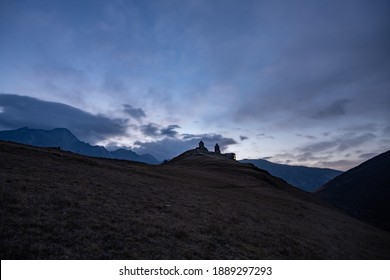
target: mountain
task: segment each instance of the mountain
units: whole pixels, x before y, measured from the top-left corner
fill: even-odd
[[[326,184],[315,193],[318,197],[352,216],[370,223],[386,230],[390,231],[390,151],[387,151],[338,176]]]
[[[103,146],[92,146],[89,144],[81,141],[66,128],[57,128],[50,130],[31,129],[26,127],[15,130],[0,131],[0,140],[13,142],[35,146],[40,147],[56,147],[66,151],[70,151],[79,154],[88,156],[118,159],[137,161],[152,164],[157,164],[160,162],[155,158],[149,154],[139,155],[130,150],[120,149],[111,152],[106,150]]]
[[[390,233],[350,217],[323,203],[312,195],[289,185],[283,180],[253,166],[210,153],[195,150],[191,150],[166,163],[159,165],[149,165],[136,162],[88,157],[51,148],[42,148],[0,141],[0,259],[7,259],[390,259]]]
[[[274,176],[280,177],[290,184],[303,190],[308,192],[312,192],[326,183],[335,177],[343,173],[342,171],[324,168],[319,168],[300,166],[293,166],[281,164],[273,163],[269,161],[262,159],[245,159],[240,162],[247,163],[251,163],[258,167],[267,171]]]

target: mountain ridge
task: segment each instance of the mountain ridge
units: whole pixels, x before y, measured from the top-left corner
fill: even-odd
[[[274,163],[263,159],[244,159],[239,162],[247,163],[251,163],[258,167],[267,171],[274,176],[279,177],[283,179],[290,184],[305,191],[310,192],[314,191],[335,177],[343,173],[342,171],[326,168],[321,168],[301,166],[297,166]]]
[[[109,151],[105,148],[101,146],[94,146],[80,140],[70,131],[66,128],[55,128],[51,130],[33,129],[26,127],[13,130],[0,131],[0,140],[8,141],[40,147],[51,147],[60,148],[61,150],[68,151],[83,155],[97,157],[117,159],[137,161],[152,164],[157,164],[160,162],[150,154],[140,155],[130,150],[121,148],[114,151]]]
[[[314,193],[319,198],[350,215],[386,230],[390,232],[390,150],[372,158],[336,177],[323,186]]]

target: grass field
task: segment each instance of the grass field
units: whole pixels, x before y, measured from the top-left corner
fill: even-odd
[[[0,142],[0,259],[390,259],[390,234],[345,215],[321,203],[310,195],[290,186],[282,180],[252,166],[204,155],[184,155],[169,163],[157,166],[125,161],[91,158],[48,148],[36,148],[12,143]]]

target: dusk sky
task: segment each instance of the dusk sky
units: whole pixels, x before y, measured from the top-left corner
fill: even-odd
[[[211,150],[217,141],[225,152],[235,152],[238,158],[265,158],[273,162],[340,169],[346,170],[390,148],[390,1],[367,0],[363,1],[330,1],[171,0],[111,1],[0,0],[0,130],[24,127],[48,129],[58,127],[67,127],[81,140],[111,148],[125,146],[140,154],[150,153],[160,160],[168,159],[196,146],[201,138]]]

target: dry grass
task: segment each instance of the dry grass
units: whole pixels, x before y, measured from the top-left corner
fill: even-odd
[[[251,166],[203,157],[197,157],[159,166],[151,166],[131,162],[91,158],[49,149],[36,148],[15,144],[0,142],[0,213],[1,217],[0,246],[0,259],[390,259],[390,234],[346,216],[318,202],[308,194],[288,186],[285,182]]]

